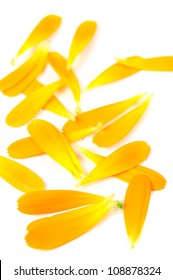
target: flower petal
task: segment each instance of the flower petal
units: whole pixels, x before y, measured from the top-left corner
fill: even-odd
[[[125,145],[121,147],[112,153],[108,156],[102,159],[96,166],[79,184],[80,185],[88,184],[88,183],[105,178],[110,176],[115,175],[127,170],[136,166],[146,159],[150,151],[150,147],[149,146],[146,142],[142,141],[136,141]]]
[[[59,247],[77,238],[88,231],[97,224],[100,220],[104,218],[109,211],[113,208],[114,204],[111,197],[107,197],[109,198],[104,198],[99,202],[92,205],[80,208],[80,209],[69,211],[68,212],[37,220],[29,224],[27,228],[28,232],[25,238],[27,243],[30,247],[43,250],[47,250]]]
[[[67,62],[66,60],[63,56],[56,52],[50,52],[48,55],[48,61],[55,71],[69,88],[70,88],[73,93],[75,99],[78,104],[80,101],[80,92],[81,92],[79,83],[74,73],[71,69],[69,71],[67,68]]]
[[[93,143],[97,144],[100,147],[107,147],[111,146],[115,144],[124,138],[134,127],[140,119],[146,110],[151,100],[152,96],[151,95],[147,98],[138,106],[122,116],[106,127],[97,133],[93,138]]]
[[[162,175],[155,171],[149,168],[142,166],[138,165],[138,166],[132,168],[128,170],[113,176],[118,179],[119,179],[128,183],[137,175],[146,175],[150,180],[152,184],[151,190],[155,191],[164,189],[166,184],[166,180]],[[100,155],[99,155],[88,150],[84,148],[78,147],[77,148],[91,160],[95,163],[97,164],[98,163],[105,157]]]
[[[25,124],[33,118],[42,108],[59,87],[59,82],[55,82],[45,86],[44,86],[30,94],[22,101],[7,115],[6,119],[6,123],[11,126],[16,127],[20,126]]]
[[[67,62],[68,68],[72,66],[73,63],[76,58],[82,51],[87,45],[90,41],[94,35],[96,30],[97,25],[95,21],[83,21],[78,27],[74,35],[70,48]]]
[[[27,192],[39,190],[43,190],[44,188],[44,183],[40,177],[32,171],[26,167],[16,162],[2,156],[0,156],[0,176],[10,184],[16,188],[23,192]]]
[[[113,119],[138,101],[143,95],[144,94],[139,94],[123,101],[118,102],[104,106],[85,112],[82,113],[77,115],[75,121],[70,120],[66,122],[63,128],[64,133],[67,138],[68,138],[70,142],[74,142],[81,139],[98,130],[105,124]]]
[[[126,192],[124,204],[124,217],[127,234],[132,247],[133,248],[135,244],[138,240],[142,230],[146,217],[148,209],[150,199],[151,191],[151,183],[148,177],[143,175],[138,175],[133,178],[128,187]]]
[[[44,214],[48,213],[59,212],[84,206],[95,203],[102,200],[104,198],[101,196],[97,195],[78,191],[70,190],[45,190],[43,191],[31,192],[21,196],[18,200],[18,210],[23,213],[28,214]]]
[[[28,126],[28,130],[30,134],[36,143],[36,144],[40,146],[41,149],[53,159],[60,164],[70,172],[76,177],[79,178],[83,176],[83,172],[79,162],[75,153],[67,140],[63,134],[54,126],[50,123],[46,121],[40,120],[33,120]]]
[[[121,63],[115,63],[102,72],[95,78],[90,83],[87,87],[89,89],[94,88],[94,87],[110,83],[115,82],[128,77],[135,74],[140,71],[140,70],[120,64]]]
[[[22,45],[17,53],[16,57],[17,56],[19,56],[22,54],[27,50],[32,47],[35,46],[48,38],[59,28],[62,18],[56,15],[49,15],[45,17],[35,26],[35,27],[28,37]]]

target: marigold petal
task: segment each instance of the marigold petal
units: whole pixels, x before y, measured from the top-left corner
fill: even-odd
[[[142,230],[146,217],[148,209],[150,199],[151,191],[151,183],[148,177],[143,175],[138,175],[133,178],[128,187],[126,193],[124,203],[124,217],[127,234],[129,238],[132,249],[138,240]]]
[[[84,175],[80,164],[75,153],[67,140],[63,134],[54,126],[50,123],[46,121],[40,120],[33,120],[28,126],[28,130],[30,134],[36,143],[36,144],[40,146],[41,149],[53,159],[60,164],[70,172],[76,177],[79,178]]]
[[[142,141],[136,141],[125,145],[121,147],[112,153],[108,156],[102,159],[96,166],[78,185],[82,185],[87,184],[96,180],[99,180],[110,176],[115,175],[134,167],[138,165],[147,158],[148,154],[149,156],[150,148],[149,146],[146,142]]]
[[[64,133],[67,138],[68,138],[70,142],[74,142],[81,139],[98,130],[102,128],[102,126],[116,117],[120,114],[138,101],[144,94],[139,94],[123,101],[118,102],[104,106],[85,112],[82,113],[77,115],[75,121],[70,120],[66,122],[63,128]]]
[[[93,143],[97,144],[100,147],[107,147],[111,146],[115,144],[124,138],[134,127],[140,119],[146,110],[151,100],[152,96],[150,96],[144,100],[141,104],[124,115],[116,120],[108,126],[103,129],[96,134],[93,138]]]
[[[114,204],[111,197],[103,198],[101,201],[89,206],[83,207],[79,209],[70,211],[50,217],[37,220],[29,224],[27,228],[28,232],[25,238],[27,243],[30,247],[43,250],[47,250],[59,247],[77,238],[88,231],[93,227],[101,220],[105,217],[108,212],[113,208]]]
[[[0,176],[10,184],[19,190],[23,192],[27,192],[39,190],[43,190],[44,188],[44,183],[40,177],[28,168],[14,161],[9,159],[2,156],[0,156]]]
[[[84,206],[96,203],[97,202],[102,200],[104,198],[101,196],[84,192],[71,190],[43,190],[45,191],[30,192],[26,194],[21,196],[18,200],[18,210],[23,213],[28,214],[44,214],[48,213],[59,212]]]
[[[80,54],[90,41],[94,35],[96,30],[97,25],[95,21],[83,21],[78,27],[75,33],[71,44],[67,61],[68,68],[71,67],[74,61],[79,54]]]

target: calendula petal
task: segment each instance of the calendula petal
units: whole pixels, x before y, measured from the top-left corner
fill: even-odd
[[[115,203],[112,201],[112,197],[107,197],[109,198],[104,198],[99,202],[89,206],[83,207],[79,209],[70,211],[50,217],[37,220],[29,224],[27,228],[28,232],[25,238],[28,245],[33,248],[45,250],[56,248],[65,244],[75,239],[88,231],[93,227],[101,220],[105,217],[107,213],[111,210]]]
[[[4,94],[8,96],[14,96],[20,94],[18,93],[23,93],[23,92],[38,76],[42,73],[46,66],[47,62],[48,45],[47,44],[43,44],[39,47],[40,53],[40,55],[38,60],[33,69],[24,78],[17,83],[16,83],[11,87],[3,91]]]
[[[150,199],[151,191],[151,183],[148,177],[143,175],[138,175],[133,178],[128,187],[126,193],[124,203],[124,217],[127,234],[132,247],[133,248],[135,244],[138,240],[140,236],[146,217],[148,209]]]
[[[115,82],[133,75],[140,71],[140,70],[124,65],[123,65],[119,63],[115,63],[109,67],[101,73],[95,78],[91,81],[87,87],[89,89],[94,88],[94,87],[110,83]]]
[[[14,142],[7,148],[8,153],[10,157],[15,158],[21,159],[35,156],[40,155],[45,153],[42,150],[36,143],[33,139],[32,137],[27,137],[22,139],[21,139]]]
[[[97,25],[95,21],[83,21],[78,27],[75,33],[71,44],[67,61],[68,68],[72,66],[73,63],[76,58],[82,51],[87,45],[93,37],[95,33]]]
[[[40,120],[33,120],[28,126],[28,130],[30,134],[36,143],[36,144],[40,146],[41,149],[53,159],[59,163],[76,177],[79,178],[83,175],[83,172],[79,162],[75,153],[67,140],[63,134],[54,126],[50,123],[46,121]]]
[[[30,34],[22,45],[17,53],[17,56],[19,56],[27,50],[32,47],[35,46],[48,38],[59,28],[62,18],[56,15],[49,15],[45,17],[38,23]]]
[[[161,190],[165,188],[166,183],[166,179],[159,173],[154,170],[151,169],[143,166],[138,165],[138,166],[132,168],[128,170],[113,176],[118,179],[119,179],[128,183],[137,175],[143,175],[147,176],[150,180],[152,184],[152,185],[151,189],[154,191]],[[92,152],[84,148],[78,147],[77,148],[91,160],[95,163],[97,164],[105,157],[98,154]]]
[[[64,82],[71,90],[77,103],[81,102],[80,101],[80,92],[81,92],[79,83],[74,73],[71,69],[67,69],[67,62],[65,58],[63,56],[56,52],[49,52],[48,56],[48,60],[50,64],[56,72]]]
[[[138,106],[122,116],[106,127],[97,133],[93,138],[93,143],[94,143],[101,147],[107,147],[111,146],[115,144],[124,138],[134,127],[140,119],[146,110],[151,100],[152,95],[148,97]]]
[[[84,185],[94,181],[102,179],[110,176],[115,175],[134,167],[138,165],[147,158],[148,154],[149,156],[150,149],[149,145],[146,142],[142,141],[136,141],[127,144],[121,147],[112,153],[108,156],[102,159],[90,173],[81,181],[79,185]]]
[[[30,94],[22,101],[7,115],[6,119],[6,123],[11,126],[15,127],[20,126],[25,124],[33,118],[42,108],[47,102],[50,98],[55,92],[59,86],[59,82],[55,82],[45,86],[44,86]]]
[[[127,59],[118,59],[118,62],[125,66],[132,67],[139,70],[156,71],[173,71],[173,56],[151,57],[153,58],[144,58],[137,56],[135,57],[131,57]]]
[[[138,101],[143,95],[144,94],[138,94],[140,95],[133,96],[133,97],[126,100],[111,104],[94,109],[77,115],[75,121],[70,120],[66,122],[63,128],[64,133],[69,140],[69,141],[74,142],[81,139],[98,130],[102,128],[102,126],[116,117],[120,114]]]
[[[43,190],[44,188],[44,183],[40,177],[32,171],[26,167],[14,161],[2,156],[0,156],[0,176],[10,184],[19,190],[23,192],[27,192],[39,190]]]
[[[71,190],[45,190],[43,191],[37,191],[28,193],[22,196],[18,199],[18,210],[23,213],[28,214],[44,214],[48,213],[59,212],[84,206],[96,203],[97,202],[102,200],[104,198],[101,196],[84,192],[77,191]]]

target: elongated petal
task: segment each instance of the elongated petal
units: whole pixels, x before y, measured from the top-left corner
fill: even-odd
[[[129,99],[119,102],[100,107],[77,115],[76,117],[76,121],[70,121],[70,120],[64,125],[63,129],[65,136],[70,140],[68,141],[74,142],[85,137],[94,132],[102,128],[102,126],[116,117],[120,114],[138,101],[143,95],[144,94],[139,94]]]
[[[33,120],[28,126],[28,130],[30,134],[36,143],[36,144],[40,146],[41,149],[53,159],[64,167],[76,177],[79,178],[83,175],[83,172],[79,162],[75,153],[65,137],[57,128],[50,123],[46,121],[40,120]]]
[[[101,147],[107,147],[111,146],[115,144],[124,138],[134,127],[140,119],[144,113],[148,106],[151,100],[151,96],[150,96],[138,106],[121,117],[116,120],[108,126],[103,129],[96,134],[93,138],[93,143],[94,143]]]
[[[67,62],[65,58],[63,56],[56,52],[50,52],[48,55],[48,60],[50,64],[60,77],[64,82],[71,90],[77,103],[79,103],[80,99],[80,86],[78,81],[77,78],[74,73],[71,69],[69,71],[67,68]]]
[[[93,79],[87,87],[89,89],[94,88],[94,87],[110,83],[115,82],[128,77],[135,74],[141,70],[139,70],[131,67],[125,66],[127,65],[122,65],[119,63],[115,63],[109,67],[101,73],[95,78]]]
[[[17,56],[19,56],[23,53],[28,49],[38,44],[47,39],[57,30],[60,25],[62,18],[56,15],[49,15],[45,17],[38,23],[30,34],[22,45],[17,53]]]
[[[166,180],[162,175],[155,171],[149,168],[142,166],[138,165],[138,166],[132,168],[128,170],[113,176],[118,179],[119,179],[128,183],[137,175],[146,175],[150,180],[152,184],[151,189],[154,191],[160,190],[164,189],[166,184]],[[78,147],[77,148],[82,152],[90,159],[95,163],[97,164],[105,157],[100,155],[99,155],[88,150],[84,148]]]
[[[148,58],[144,58],[137,56],[135,57],[131,57],[127,59],[118,59],[118,62],[125,66],[132,67],[139,70],[156,71],[173,71],[173,56],[167,56]]]
[[[110,176],[115,175],[134,167],[138,165],[143,161],[146,159],[149,154],[150,150],[150,148],[146,142],[142,141],[136,141],[125,145],[121,147],[112,153],[108,156],[102,159],[96,166],[80,183],[80,185],[88,184],[88,183],[105,178]]]
[[[77,29],[74,35],[70,48],[67,62],[68,66],[72,66],[73,63],[76,58],[82,51],[87,45],[90,41],[94,35],[96,30],[97,25],[95,21],[86,21],[82,23],[81,23]]]
[[[47,102],[50,98],[55,92],[59,86],[59,82],[55,82],[45,86],[44,86],[37,90],[33,92],[33,93],[29,95],[22,101],[7,115],[6,119],[6,123],[11,126],[15,127],[20,126],[25,124],[33,118],[42,108]]]
[[[14,142],[7,148],[9,156],[13,158],[16,158],[21,159],[35,156],[40,155],[45,153],[42,150],[36,143],[33,139],[32,137],[27,137],[22,139],[21,139]]]
[[[19,93],[23,93],[23,92],[38,76],[42,73],[46,66],[47,62],[48,45],[46,44],[44,44],[39,47],[40,53],[39,60],[38,58],[37,62],[31,72],[27,75],[21,80],[17,83],[16,83],[11,87],[3,91],[4,94],[8,96],[15,96],[19,94]]]
[[[28,214],[44,214],[48,213],[59,212],[92,204],[102,200],[104,198],[101,196],[97,195],[83,192],[71,190],[46,190],[42,191],[32,192],[26,194],[22,196],[18,199],[18,210],[23,213]]]
[[[128,187],[126,193],[124,203],[124,217],[127,234],[129,238],[130,243],[132,247],[133,248],[135,244],[138,240],[140,236],[146,217],[148,209],[150,199],[151,191],[151,183],[148,177],[143,175],[138,175],[133,178]]]
[[[2,156],[0,156],[0,176],[10,184],[19,190],[23,192],[27,192],[39,190],[43,190],[44,188],[44,183],[40,177],[32,171],[26,167],[16,162]]]
[[[100,220],[104,218],[109,211],[111,210],[114,205],[113,199],[109,197],[102,199],[102,201],[90,206],[60,214],[50,217],[37,220],[29,224],[27,228],[28,232],[25,238],[28,245],[33,248],[45,250],[56,248],[65,244],[75,239],[88,231],[97,224]]]
[[[68,111],[65,107],[56,96],[53,95],[43,107],[43,109],[48,110],[61,116],[72,120],[75,120],[75,118],[72,113]],[[34,91],[39,89],[44,86],[43,84],[36,80],[34,80],[23,92],[26,96],[30,95]],[[59,84],[58,91],[59,89],[61,90],[64,85],[62,80],[59,80],[58,83]]]

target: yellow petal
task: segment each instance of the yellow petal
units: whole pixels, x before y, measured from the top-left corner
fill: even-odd
[[[59,212],[84,206],[96,203],[97,202],[102,200],[104,198],[101,196],[97,195],[83,192],[71,190],[45,190],[43,191],[31,192],[21,196],[18,200],[18,210],[23,213],[28,214],[44,214],[48,213]]]
[[[173,71],[173,56],[167,56],[148,58],[144,58],[137,56],[135,57],[131,57],[127,59],[118,59],[118,62],[125,66],[131,67],[135,68],[139,70],[156,71]]]
[[[43,107],[43,109],[48,110],[61,116],[72,120],[75,120],[75,118],[72,113],[68,111],[65,107],[56,96],[53,95]],[[44,86],[44,85],[39,82],[40,81],[34,80],[23,92],[24,94],[28,96],[29,95],[34,91]],[[58,81],[59,85],[58,90],[63,88],[61,87],[64,86],[63,81],[61,80]]]
[[[140,71],[140,70],[120,64],[121,63],[115,63],[109,67],[101,73],[93,80],[90,83],[87,87],[89,89],[93,88],[94,87],[110,83],[115,82],[130,76],[135,74]]]
[[[63,129],[65,136],[70,140],[68,141],[74,142],[81,139],[98,130],[105,124],[113,119],[138,101],[143,95],[144,94],[139,94],[129,99],[119,102],[100,107],[86,112],[84,112],[76,116],[76,121],[70,121],[70,120],[64,125]]]
[[[74,35],[70,48],[67,63],[69,68],[70,67],[71,67],[74,61],[79,54],[80,54],[90,41],[94,35],[96,30],[97,25],[95,21],[83,21],[78,27]]]
[[[151,191],[151,183],[147,176],[142,175],[138,175],[133,178],[128,187],[126,192],[124,204],[124,217],[127,234],[132,247],[133,248],[135,244],[138,240],[140,236],[146,217],[148,209],[150,199]]]
[[[108,156],[102,159],[90,173],[81,181],[79,185],[83,185],[98,180],[114,175],[118,174],[129,169],[134,167],[138,165],[148,157],[150,151],[150,147],[149,146],[146,142],[142,141],[136,141],[125,145],[116,150]]]
[[[77,78],[74,73],[71,69],[69,71],[67,68],[67,62],[65,58],[63,56],[56,52],[50,52],[48,55],[48,60],[50,64],[63,81],[71,90],[77,103],[81,102],[80,101],[80,86],[78,81]]]
[[[7,148],[9,156],[13,158],[16,158],[21,159],[35,156],[40,155],[45,153],[42,150],[36,143],[32,138],[33,137],[27,137],[22,139],[21,139],[14,142]]]
[[[93,143],[97,144],[100,147],[107,147],[111,146],[115,144],[124,138],[134,127],[143,115],[149,104],[152,96],[150,96],[147,98],[138,106],[122,116],[106,127],[97,133],[93,138]]]
[[[44,183],[40,177],[32,171],[26,167],[16,162],[2,156],[0,156],[0,176],[10,184],[16,188],[23,192],[27,192],[39,190],[43,190],[44,188]]]
[[[60,164],[75,176],[75,177],[80,178],[83,174],[83,172],[79,162],[75,153],[67,140],[63,134],[54,126],[50,123],[46,121],[40,120],[33,120],[28,126],[28,130],[30,134],[36,143],[36,144],[40,146],[41,149],[53,159]]]
[[[55,92],[59,86],[59,82],[55,82],[45,86],[44,86],[30,94],[22,101],[7,115],[6,119],[6,123],[11,126],[16,127],[26,124],[29,121],[38,113],[47,102],[50,98]]]
[[[146,175],[150,180],[152,184],[151,190],[155,191],[164,189],[166,184],[166,180],[162,175],[155,171],[149,168],[142,166],[139,165],[135,167],[123,172],[116,175],[112,175],[116,178],[119,179],[128,183],[137,175]],[[95,163],[97,164],[105,157],[100,155],[99,155],[88,150],[84,148],[78,147],[77,148],[83,153],[91,160]]]
[[[38,23],[30,34],[20,48],[16,56],[19,56],[27,50],[32,47],[35,46],[43,41],[47,39],[57,30],[60,25],[62,19],[61,18],[61,17],[54,15],[49,15],[45,17]]]
[[[43,250],[47,250],[59,247],[77,238],[88,231],[93,227],[101,220],[105,217],[108,212],[113,208],[114,204],[111,197],[107,197],[109,198],[104,198],[99,202],[89,206],[83,207],[79,209],[70,211],[50,217],[40,219],[33,222],[29,224],[27,228],[28,232],[25,238],[27,243],[30,247]]]
[[[18,93],[23,93],[23,92],[38,76],[42,73],[46,66],[47,62],[48,45],[47,44],[43,44],[39,47],[40,53],[40,55],[38,60],[33,69],[24,78],[17,83],[16,83],[11,87],[3,91],[4,94],[8,96],[14,96],[20,94]]]

